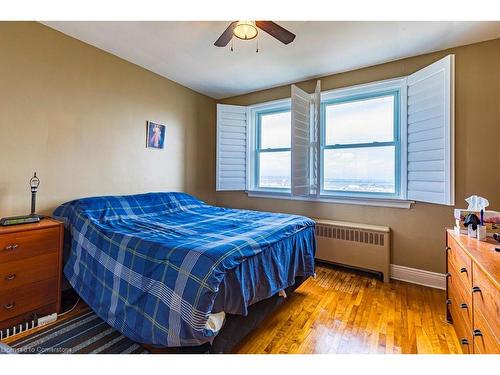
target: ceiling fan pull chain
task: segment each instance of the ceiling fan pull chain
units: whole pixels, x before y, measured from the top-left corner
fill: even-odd
[[[231,40],[231,48],[230,49],[232,53],[234,51],[233,46],[233,40]]]
[[[260,52],[259,51],[259,41],[257,36],[256,45],[257,45],[256,49],[256,53]]]

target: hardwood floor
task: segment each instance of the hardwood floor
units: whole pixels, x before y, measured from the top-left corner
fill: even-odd
[[[445,297],[444,291],[397,281],[386,284],[369,276],[317,264],[317,279],[310,278],[293,293],[284,304],[255,331],[244,339],[242,343],[234,352],[251,354],[280,353],[417,353],[421,354],[442,353],[461,353],[453,326],[445,321],[444,305]],[[88,307],[81,301],[75,310],[59,319],[60,322],[77,315]],[[3,342],[7,343],[42,329],[46,329],[53,324],[12,337]]]
[[[417,353],[421,354],[442,353],[461,353],[453,326],[445,321],[445,291],[397,281],[386,284],[376,279],[351,272],[318,265],[316,279],[310,278],[290,296],[288,301],[257,330],[247,337],[234,353]]]

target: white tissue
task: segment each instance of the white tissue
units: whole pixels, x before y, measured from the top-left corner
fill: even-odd
[[[489,201],[485,198],[479,196],[473,195],[468,198],[464,199],[468,202],[469,205],[467,209],[469,211],[479,211],[484,210],[488,205],[489,207]]]

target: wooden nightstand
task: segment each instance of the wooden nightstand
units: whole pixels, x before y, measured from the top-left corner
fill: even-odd
[[[60,311],[61,295],[61,275],[63,238],[64,230],[62,223],[52,219],[44,219],[38,223],[0,227],[0,329],[11,327],[17,324],[32,320],[35,314],[40,317]]]

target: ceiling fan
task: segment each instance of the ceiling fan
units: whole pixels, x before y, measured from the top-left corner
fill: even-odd
[[[287,45],[295,39],[295,34],[294,34],[272,21],[233,21],[217,40],[214,45],[218,47],[226,47],[233,37],[234,36],[243,40],[250,40],[255,38],[258,34],[258,29],[262,30]]]

